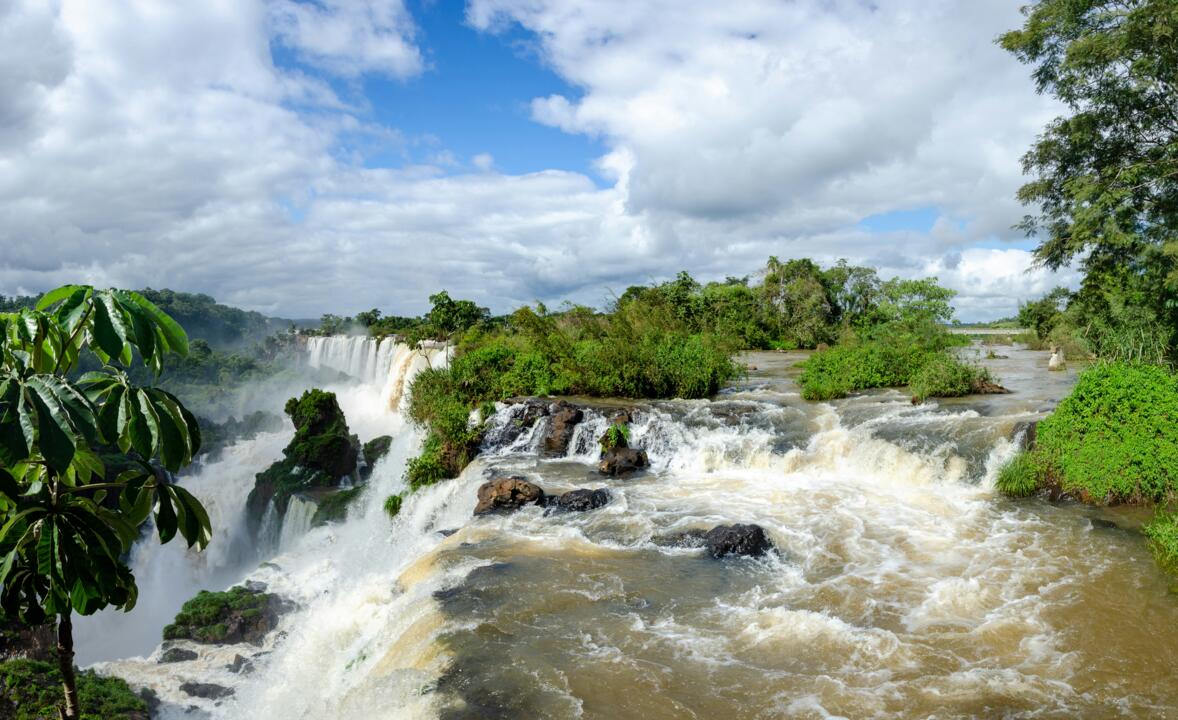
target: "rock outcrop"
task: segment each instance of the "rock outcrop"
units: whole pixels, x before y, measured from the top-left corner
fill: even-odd
[[[0,620],[0,662],[9,660],[24,659],[48,662],[56,662],[56,633],[53,625],[49,624],[29,626],[15,619]]]
[[[610,476],[623,476],[649,467],[650,463],[646,452],[640,449],[627,447],[615,447],[603,451],[597,470],[602,474]]]
[[[546,454],[560,456],[566,453],[576,425],[583,421],[585,412],[581,409],[563,400],[551,404],[548,408],[549,425],[544,440],[543,448]]]
[[[764,555],[773,547],[762,527],[754,524],[718,525],[703,536],[704,545],[711,556],[718,559],[729,556],[740,556],[755,557]]]
[[[260,644],[265,636],[277,627],[279,616],[287,609],[286,605],[278,596],[238,586],[223,592],[202,591],[185,603],[173,623],[163,629],[164,640],[187,639],[197,643],[216,644],[251,643]]]
[[[189,696],[217,700],[231,695],[235,692],[230,688],[213,683],[186,682],[181,684],[179,689]]]
[[[474,515],[499,514],[515,511],[529,504],[545,505],[545,494],[541,488],[521,477],[512,476],[492,479],[480,486],[477,492],[478,502],[474,510]]]

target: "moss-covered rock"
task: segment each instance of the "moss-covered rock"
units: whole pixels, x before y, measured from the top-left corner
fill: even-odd
[[[185,639],[200,643],[227,644],[245,642],[259,644],[267,633],[276,627],[282,608],[282,601],[275,595],[237,586],[223,592],[202,591],[186,602],[171,624],[163,629],[163,640]]]
[[[56,664],[33,660],[11,660],[0,664],[0,717],[9,720],[55,720],[59,717],[58,708],[62,701],[61,677]],[[132,691],[125,681],[117,678],[99,676],[91,671],[77,673],[78,697],[82,720],[148,720],[148,708],[146,702]]]
[[[317,508],[312,520],[312,526],[318,526],[326,523],[339,521],[344,519],[351,504],[359,495],[363,488],[358,487],[339,490],[327,493],[315,498]]]
[[[295,424],[295,435],[283,451],[284,457],[256,476],[255,485],[247,500],[247,515],[255,534],[269,505],[272,501],[279,516],[283,516],[292,494],[323,488],[336,488],[341,478],[351,475],[356,471],[360,448],[358,438],[350,433],[345,418],[334,393],[312,389],[286,403],[285,410]]]
[[[363,478],[367,479],[375,465],[379,460],[386,456],[391,448],[393,437],[386,435],[374,438],[363,445],[363,455],[365,462],[365,466],[361,474]]]

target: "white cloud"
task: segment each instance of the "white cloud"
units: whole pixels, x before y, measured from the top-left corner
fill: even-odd
[[[451,150],[374,124],[336,95],[323,79],[274,65],[271,44],[283,43],[319,73],[352,79],[369,72],[430,82],[416,29],[403,3],[228,0],[195,4],[26,0],[0,9],[0,292],[36,291],[66,281],[200,290],[244,306],[301,317],[378,306],[392,312],[420,312],[427,294],[440,286],[503,311],[521,302],[570,298],[597,303],[629,284],[668,277],[683,267],[706,278],[753,273],[771,254],[866,261],[907,276],[934,272],[960,291],[963,317],[1009,313],[1019,299],[1055,284],[1045,276],[1024,274],[1025,250],[976,248],[1014,237],[1008,228],[1021,214],[1012,196],[1020,181],[1018,158],[1053,108],[1033,93],[1025,71],[990,43],[994,34],[1018,22],[1016,3],[893,1],[878,9],[852,0],[701,4],[474,0],[468,7],[471,24],[490,31],[517,20],[538,34],[542,58],[581,92],[534,100],[534,118],[569,132],[595,134],[609,147],[596,169],[613,185],[602,190],[583,174],[553,170],[514,176],[497,171],[492,146],[463,165]],[[854,226],[867,215],[930,205],[945,213],[930,233],[870,234]],[[421,141],[428,145],[431,165],[365,169],[363,157]]]
[[[282,42],[298,52],[305,61],[341,75],[354,77],[367,72],[376,72],[399,78],[412,77],[424,69],[424,60],[413,39],[415,28],[412,18],[402,0],[321,0],[317,3],[300,0],[273,0],[270,5],[270,14],[275,32]]]

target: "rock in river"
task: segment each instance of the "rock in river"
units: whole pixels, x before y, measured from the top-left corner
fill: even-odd
[[[520,508],[527,504],[544,504],[545,495],[542,489],[522,478],[513,476],[493,479],[480,486],[477,492],[478,502],[474,511],[474,515],[511,512]]]
[[[705,534],[704,543],[710,555],[715,558],[720,558],[733,555],[754,557],[763,555],[773,547],[762,527],[754,524],[719,525]]]
[[[550,500],[548,504],[549,512],[583,512],[599,508],[608,504],[611,499],[611,494],[608,489],[602,488],[596,490],[583,489],[572,490]]]

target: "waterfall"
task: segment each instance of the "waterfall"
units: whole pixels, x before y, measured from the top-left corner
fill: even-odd
[[[380,399],[389,410],[399,410],[409,381],[419,370],[446,362],[448,347],[438,343],[425,343],[423,348],[418,349],[399,342],[396,337],[376,338],[361,336],[327,336],[308,338],[308,365],[313,368],[329,368],[348,375],[372,387],[380,387]]]
[[[285,514],[282,519],[278,545],[279,550],[284,552],[290,550],[298,540],[302,538],[311,528],[311,522],[317,508],[316,503],[300,495],[294,495],[289,499]]]

